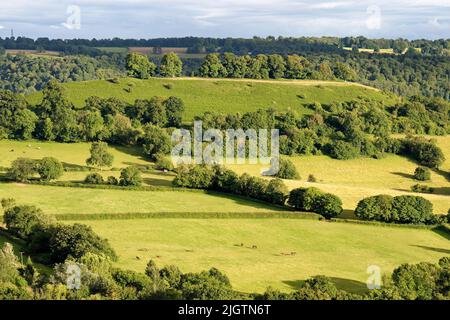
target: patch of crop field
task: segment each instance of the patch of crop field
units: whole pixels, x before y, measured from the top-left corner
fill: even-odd
[[[118,214],[164,212],[170,213],[175,212],[217,212],[228,213],[249,212],[253,213],[282,211],[283,209],[260,202],[253,201],[231,195],[217,194],[210,194],[200,191],[144,191],[109,189],[99,189],[64,187],[48,186],[14,183],[0,183],[0,198],[14,198],[20,204],[34,205],[40,208],[47,214]]]
[[[301,280],[316,275],[325,275],[333,278],[340,288],[356,292],[364,291],[367,277],[366,268],[371,265],[379,266],[383,274],[390,274],[394,268],[403,263],[415,263],[423,261],[437,262],[439,258],[450,254],[450,242],[444,236],[431,230],[354,224],[350,223],[334,223],[296,219],[137,219],[135,220],[80,221],[91,226],[99,235],[108,239],[119,256],[117,267],[143,272],[149,259],[153,259],[159,267],[169,264],[175,264],[184,272],[196,272],[214,267],[226,273],[235,289],[245,292],[262,292],[269,286],[287,291],[297,288]]]
[[[220,113],[240,113],[270,108],[285,111],[290,109],[300,114],[313,112],[304,105],[316,102],[324,104],[334,102],[350,101],[359,97],[366,97],[381,101],[392,102],[392,98],[375,89],[354,83],[326,81],[302,80],[267,80],[233,79],[176,78],[155,78],[144,80],[129,78],[121,78],[117,84],[106,80],[98,80],[82,82],[63,83],[68,97],[77,107],[82,107],[86,99],[91,96],[98,96],[103,98],[114,97],[132,103],[137,99],[148,99],[154,96],[160,96],[164,97],[175,96],[182,98],[186,106],[184,117],[185,121],[191,120],[195,117],[209,111]],[[30,104],[38,104],[42,98],[42,92],[37,92],[27,97]]]
[[[0,167],[9,167],[12,161],[20,157],[25,157],[35,159],[40,159],[44,157],[55,157],[64,164],[70,167],[86,166],[86,159],[90,157],[90,143],[64,143],[37,141],[0,140]],[[121,168],[133,165],[143,166],[152,164],[144,158],[139,148],[135,147],[109,146],[109,150],[114,156],[112,167]]]
[[[450,207],[450,183],[449,179],[450,165],[450,136],[444,137],[433,137],[446,156],[446,160],[440,170],[431,171],[431,181],[421,182],[414,179],[413,174],[418,164],[407,158],[395,155],[387,155],[384,159],[361,158],[349,160],[338,160],[325,156],[297,156],[288,158],[295,164],[301,178],[300,180],[284,180],[289,188],[306,187],[313,186],[338,195],[343,201],[343,207],[347,210],[354,210],[359,200],[365,197],[379,194],[400,195],[418,195],[432,201],[435,214],[447,213]],[[229,165],[232,169],[241,174],[245,172],[259,176],[263,167],[259,165]],[[427,185],[435,188],[434,194],[414,193],[410,192],[410,187],[418,183]],[[312,175],[317,179],[316,183],[307,182],[308,175]]]

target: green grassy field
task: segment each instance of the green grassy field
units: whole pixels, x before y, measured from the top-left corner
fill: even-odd
[[[263,203],[250,201],[237,197],[225,195],[212,195],[201,192],[177,191],[134,191],[60,187],[19,184],[0,183],[0,198],[15,198],[18,203],[35,205],[42,209],[49,214],[71,214],[134,213],[167,212],[255,212],[282,211],[277,208]]]
[[[185,272],[198,271],[214,267],[224,271],[230,278],[235,289],[246,292],[264,291],[268,285],[284,290],[295,289],[301,280],[320,274],[332,277],[341,288],[358,292],[365,290],[366,270],[369,265],[378,265],[384,274],[388,274],[401,263],[425,261],[436,262],[440,257],[450,254],[450,242],[443,236],[430,230],[350,224],[291,219],[138,219],[136,220],[81,221],[92,226],[95,231],[102,236],[108,238],[120,257],[116,266],[142,272],[149,259],[154,259],[159,267],[169,264],[176,264]],[[251,249],[254,244],[258,249]]]
[[[215,111],[221,113],[230,113],[254,111],[271,107],[280,110],[294,110],[300,113],[306,113],[312,111],[302,106],[306,104],[316,102],[324,103],[348,101],[362,96],[380,100],[391,101],[391,99],[375,89],[352,83],[324,81],[302,80],[293,81],[285,80],[273,80],[269,81],[244,79],[242,80],[222,79],[181,78],[171,79],[155,78],[147,80],[141,80],[129,78],[122,78],[117,84],[104,80],[64,83],[68,98],[78,107],[83,106],[85,99],[91,96],[108,97],[116,97],[131,103],[138,99],[150,98],[154,96],[178,96],[185,102],[186,108],[184,118],[188,120],[207,111]],[[38,92],[28,96],[29,103],[35,104],[41,102],[42,94]],[[168,89],[163,85],[171,84],[173,89]],[[131,93],[125,91],[131,85]]]
[[[423,196],[432,202],[436,214],[447,213],[450,207],[450,181],[444,172],[450,172],[450,136],[443,137],[433,137],[444,153],[446,160],[441,167],[441,171],[432,171],[431,181],[420,182],[413,179],[413,173],[418,164],[409,159],[395,155],[389,155],[384,159],[361,158],[349,160],[336,160],[326,156],[304,156],[290,157],[296,166],[301,178],[300,180],[284,180],[289,188],[306,187],[313,186],[338,195],[343,201],[344,210],[354,210],[359,200],[365,197],[379,194],[400,195],[409,194]],[[232,169],[239,173],[246,172],[255,175],[260,175],[262,166],[258,165],[230,165]],[[412,193],[409,188],[418,183],[425,184],[435,188],[435,194]],[[310,183],[306,180],[311,173],[316,177],[318,183]]]

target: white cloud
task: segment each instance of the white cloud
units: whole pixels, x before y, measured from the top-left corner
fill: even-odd
[[[34,37],[42,36],[59,37],[126,37],[143,38],[193,35],[202,36],[237,36],[244,37],[272,35],[300,36],[317,35],[364,35],[374,37],[426,37],[450,38],[450,30],[446,21],[450,20],[450,0],[336,0],[325,0],[312,1],[304,0],[123,0],[14,0],[0,3],[0,24],[14,28],[16,34]],[[69,30],[65,28],[54,28],[67,20],[67,5],[79,5],[82,10],[82,30]],[[366,22],[368,18],[367,8],[373,5],[378,6],[381,10],[382,23],[379,28],[368,28]],[[0,36],[8,36],[2,29]]]

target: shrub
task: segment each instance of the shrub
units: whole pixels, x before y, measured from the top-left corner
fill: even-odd
[[[54,180],[62,176],[64,170],[63,166],[60,161],[52,157],[46,157],[41,160],[37,162],[37,171],[42,179],[47,181]]]
[[[313,175],[311,173],[308,177],[307,181],[310,182],[314,183],[317,182],[317,178]]]
[[[12,162],[11,167],[8,171],[8,176],[12,179],[16,181],[22,182],[26,182],[27,180],[31,179],[36,172],[36,161],[32,159],[26,158],[18,158]]]
[[[119,183],[118,179],[117,178],[113,176],[109,176],[107,179],[107,184],[112,185],[118,185]]]
[[[213,183],[212,188],[219,191],[230,193],[234,193],[239,194],[239,178],[237,174],[233,171],[225,168],[221,166],[214,166],[215,174]]]
[[[388,195],[375,195],[377,196],[368,197],[360,200],[355,210],[355,215],[359,218],[365,220],[372,220],[383,221],[388,222],[392,220],[392,202],[393,198]]]
[[[326,218],[330,218],[338,215],[343,212],[342,206],[342,202],[339,197],[329,193],[324,193],[320,190],[316,188],[312,187],[310,188],[299,188],[295,189],[290,192],[288,200],[288,204],[292,206],[297,210],[304,211],[308,211],[315,212],[320,214]]]
[[[314,200],[314,206],[312,211],[320,214],[328,219],[335,217],[341,214],[343,210],[342,206],[342,202],[340,198],[335,195],[328,193],[320,195],[317,199]]]
[[[2,198],[0,203],[3,209],[6,210],[14,206],[15,206],[16,202],[15,199],[11,198]]]
[[[104,183],[104,180],[102,176],[98,173],[90,173],[92,174],[88,174],[85,179],[84,182],[90,184],[100,184]]]
[[[139,186],[142,184],[142,180],[141,173],[139,169],[133,166],[131,166],[126,168],[121,171],[120,180],[120,185],[125,186]]]
[[[411,187],[411,191],[421,193],[430,193],[428,194],[434,193],[434,188],[432,187],[427,186],[427,185],[416,184]]]
[[[279,170],[277,174],[275,175],[279,178],[284,179],[300,179],[300,177],[295,166],[289,159],[279,158]]]
[[[415,159],[422,165],[431,168],[437,168],[444,162],[445,158],[441,150],[432,140],[428,140],[422,137],[409,137],[402,140],[403,147],[403,151],[408,155]]]
[[[174,166],[171,160],[166,156],[162,154],[157,154],[155,157],[155,165],[157,169],[161,170],[165,170],[172,171],[174,168]]]
[[[423,197],[417,196],[403,195],[405,196],[398,196],[393,198],[392,205],[392,218],[394,222],[419,224],[428,222],[432,219],[433,215],[433,206],[431,202]]]
[[[417,167],[415,170],[414,175],[414,179],[421,181],[425,181],[430,180],[431,176],[430,171],[428,168],[424,167]]]

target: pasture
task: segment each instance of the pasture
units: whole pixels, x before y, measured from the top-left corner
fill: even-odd
[[[360,97],[366,97],[378,100],[389,101],[393,99],[372,88],[353,83],[327,81],[297,80],[208,79],[200,78],[154,78],[146,80],[123,78],[116,83],[105,80],[66,83],[62,86],[66,88],[67,97],[78,107],[82,107],[86,99],[91,96],[98,96],[104,98],[115,97],[132,104],[136,99],[148,99],[154,96],[160,96],[165,97],[176,96],[182,99],[185,105],[184,121],[192,120],[195,116],[200,115],[207,111],[211,111],[219,113],[241,113],[263,109],[272,108],[283,111],[292,110],[300,114],[313,112],[304,105],[316,102],[324,104],[334,102],[348,101]],[[31,104],[38,104],[42,98],[42,93],[38,92],[26,97]]]
[[[131,220],[110,220],[80,221],[91,226],[100,235],[107,238],[119,255],[118,267],[143,272],[149,259],[153,259],[159,267],[169,264],[175,264],[184,272],[199,271],[215,267],[225,272],[229,277],[235,289],[245,292],[261,292],[270,286],[286,291],[295,289],[303,279],[316,275],[331,276],[339,287],[355,292],[365,291],[365,282],[368,276],[366,270],[369,265],[379,265],[383,274],[389,274],[394,268],[403,263],[424,261],[435,262],[441,257],[450,254],[450,242],[441,234],[431,230],[328,222],[297,219],[133,219]],[[71,224],[77,221],[66,221]]]

